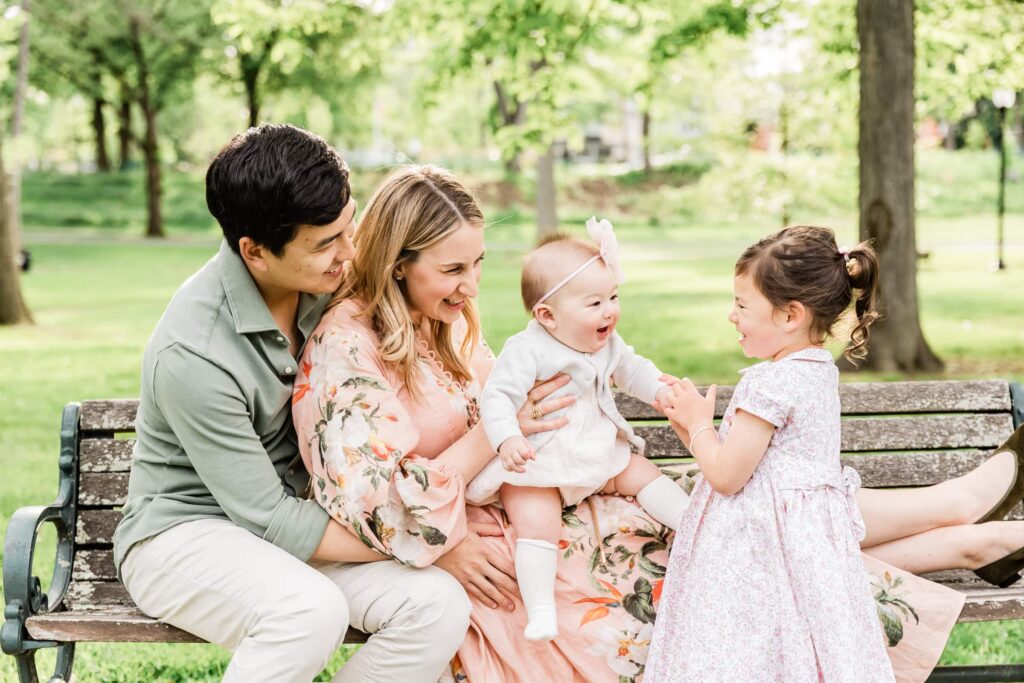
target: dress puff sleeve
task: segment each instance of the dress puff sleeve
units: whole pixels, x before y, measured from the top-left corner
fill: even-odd
[[[350,301],[329,310],[307,343],[293,395],[293,416],[302,457],[311,475],[312,495],[334,519],[347,528],[368,546],[409,566],[427,566],[463,540],[466,534],[465,483],[460,474],[443,464],[415,454],[419,433],[397,395],[396,382],[384,369],[375,333],[353,315],[356,308]]]
[[[796,397],[791,389],[790,382],[786,381],[784,365],[780,362],[765,362],[749,368],[744,372],[741,382],[747,386],[737,388],[736,409],[745,411],[768,422],[777,428],[784,426],[796,403]]]

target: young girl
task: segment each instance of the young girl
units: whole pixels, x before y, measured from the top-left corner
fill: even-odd
[[[658,379],[662,375],[652,362],[635,354],[614,330],[620,314],[617,287],[623,281],[617,258],[617,243],[610,223],[592,218],[586,226],[595,243],[559,235],[532,251],[523,268],[521,285],[524,304],[533,317],[526,330],[510,337],[492,369],[481,398],[481,416],[485,432],[498,455],[467,487],[467,501],[481,505],[499,499],[516,533],[515,569],[529,620],[523,635],[530,640],[548,640],[559,635],[554,597],[557,549],[563,505],[573,505],[598,490],[634,496],[654,519],[674,529],[687,504],[686,494],[642,455],[644,444],[616,409],[611,385],[649,404],[667,396],[669,388]],[[537,380],[549,378],[559,373],[567,373],[572,381],[559,392],[577,397],[565,411],[566,426],[524,438],[515,415]]]
[[[673,427],[697,460],[702,474],[676,535],[645,674],[645,683],[676,681],[892,681],[893,675],[858,543],[865,530],[853,497],[860,483],[857,473],[840,465],[840,412],[838,372],[829,352],[822,346],[856,294],[851,343],[845,354],[853,360],[864,356],[870,326],[877,317],[874,306],[878,266],[875,252],[864,242],[853,249],[838,249],[832,232],[824,227],[789,227],[750,246],[735,264],[735,305],[728,318],[737,329],[744,355],[768,360],[744,371],[716,435],[714,424],[715,386],[703,398],[688,379],[675,384],[662,406]]]

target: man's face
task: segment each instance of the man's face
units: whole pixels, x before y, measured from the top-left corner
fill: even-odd
[[[351,198],[335,221],[321,226],[303,225],[298,228],[293,239],[285,245],[283,252],[279,257],[264,249],[263,256],[266,263],[264,282],[280,290],[305,292],[311,294],[322,294],[334,292],[340,284],[343,272],[343,264],[355,255],[353,240],[357,202]]]

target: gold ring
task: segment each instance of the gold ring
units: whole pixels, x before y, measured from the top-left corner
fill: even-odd
[[[532,416],[535,420],[539,420],[544,416],[540,409],[537,403],[533,401],[532,406]]]

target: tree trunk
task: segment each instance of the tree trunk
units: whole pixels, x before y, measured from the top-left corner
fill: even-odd
[[[130,37],[130,46],[137,70],[138,86],[138,104],[143,114],[145,130],[142,146],[146,173],[147,215],[146,237],[157,238],[165,237],[162,220],[161,207],[161,173],[158,150],[157,117],[157,108],[151,96],[149,67],[142,43],[140,26],[137,19],[133,18],[129,21]]]
[[[554,146],[552,142],[540,156],[538,156],[536,166],[536,199],[537,221],[537,237],[538,241],[557,230],[558,223],[556,203],[556,194],[554,170],[555,161],[554,156]]]
[[[9,195],[7,186],[3,180],[6,176],[3,169],[2,154],[0,154],[0,325],[10,325],[26,322],[32,322],[32,318],[22,296],[17,261],[18,248],[9,229],[9,213],[7,209]]]
[[[246,99],[249,115],[249,127],[255,127],[259,124],[260,102],[258,87],[258,80],[260,71],[262,64],[262,60],[258,61],[250,57],[248,58],[243,57],[240,61],[243,81],[246,95]]]
[[[646,105],[642,113],[642,137],[643,159],[643,171],[645,175],[650,175],[653,170],[651,155],[650,130],[652,119],[650,111],[650,106]]]
[[[862,367],[887,372],[938,371],[944,366],[927,344],[920,326],[916,280],[916,247],[914,201],[914,6],[913,0],[857,0],[857,26],[860,49],[859,166],[860,239],[873,239],[879,255],[881,309],[885,317],[872,329],[870,353]]]
[[[158,150],[158,144],[156,112],[151,105],[147,104],[142,106],[145,122],[145,137],[142,145],[146,171],[147,211],[147,224],[146,237],[165,238],[162,219],[161,202],[162,191],[161,172]]]
[[[105,101],[99,97],[93,97],[93,104],[92,126],[94,135],[96,150],[96,165],[99,172],[109,172],[111,169],[110,161],[107,149],[104,109]]]
[[[123,171],[127,169],[131,162],[131,144],[133,139],[133,135],[131,127],[131,102],[125,90],[122,90],[120,106],[118,112],[118,130],[119,152],[119,170]]]
[[[526,111],[526,105],[515,96],[509,97],[500,82],[493,82],[502,127],[522,125],[525,121]],[[506,176],[518,176],[521,171],[521,152],[517,150],[511,156],[505,157],[503,161]]]
[[[18,59],[11,122],[11,141],[14,145],[15,155],[12,161],[10,171],[6,174],[4,192],[4,208],[7,225],[5,232],[14,254],[18,254],[21,248],[21,173],[18,140],[21,134],[27,88],[30,47],[30,0],[22,0],[20,8],[24,17],[19,36]]]

